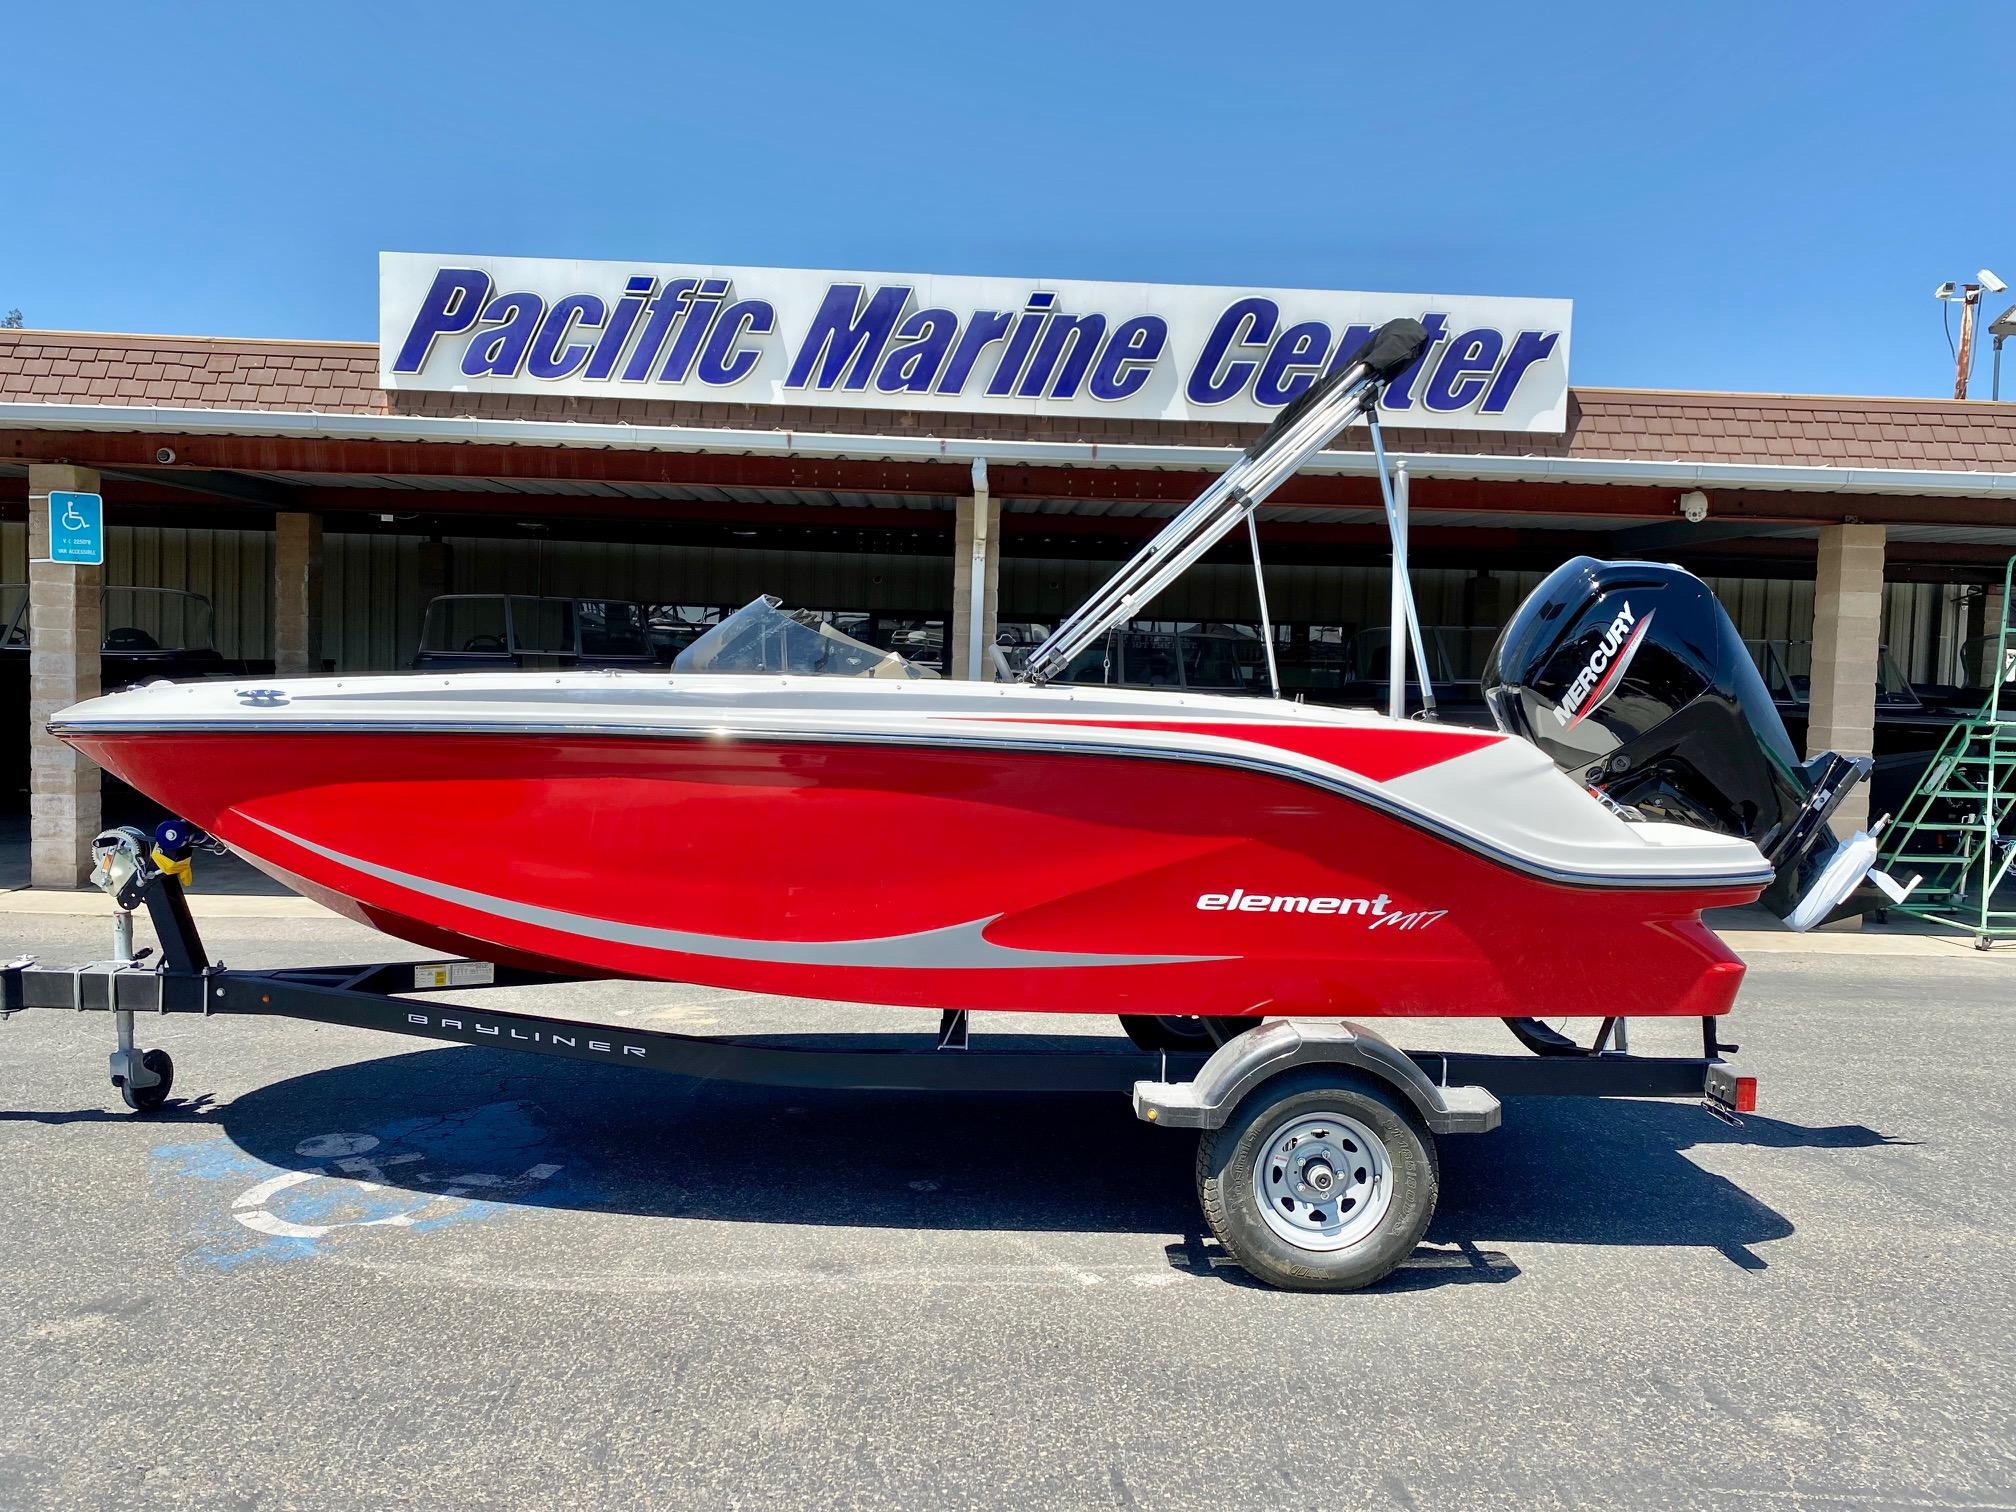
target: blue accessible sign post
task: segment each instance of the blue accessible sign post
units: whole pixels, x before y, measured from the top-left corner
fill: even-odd
[[[104,559],[103,500],[100,494],[56,491],[49,494],[50,558],[51,562],[78,565],[103,565]]]

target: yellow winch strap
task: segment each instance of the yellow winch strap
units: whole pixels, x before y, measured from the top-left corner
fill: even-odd
[[[193,878],[193,856],[177,860],[169,857],[157,846],[151,850],[151,860],[160,872],[172,877],[185,886],[189,885]]]

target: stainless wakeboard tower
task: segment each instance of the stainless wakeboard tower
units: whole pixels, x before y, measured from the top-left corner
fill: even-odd
[[[1144,609],[1153,599],[1243,521],[1251,535],[1271,681],[1279,697],[1255,521],[1259,504],[1361,415],[1367,420],[1393,550],[1394,606],[1390,645],[1393,649],[1389,712],[1398,717],[1404,710],[1403,644],[1411,647],[1427,715],[1434,707],[1424,643],[1408,577],[1404,501],[1398,497],[1385,455],[1376,406],[1385,386],[1417,358],[1429,337],[1420,322],[1402,317],[1383,324],[1349,364],[1318,380],[1276,417],[1261,436],[1193,501],[1186,506],[1030,654],[1020,675],[1024,682],[1041,685],[1061,675],[1081,653]]]

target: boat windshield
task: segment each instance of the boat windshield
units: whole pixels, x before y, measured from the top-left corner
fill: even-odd
[[[677,655],[673,670],[686,673],[777,674],[896,678],[922,678],[934,676],[928,669],[912,665],[902,657],[856,640],[805,611],[784,612],[780,599],[765,594],[706,631]]]
[[[213,610],[208,598],[185,590],[120,586],[101,589],[102,652],[118,654],[214,651]],[[26,648],[30,640],[26,584],[0,584],[0,647]]]
[[[1998,656],[2002,657],[2001,681],[2007,684],[2016,684],[2016,643],[2003,647],[1997,634],[1969,638],[1963,645],[1960,654],[1960,686],[1985,692],[1993,681]],[[5,616],[4,604],[0,604],[0,616]]]
[[[202,652],[214,649],[212,603],[201,595],[180,590],[133,587],[107,587],[102,592],[103,651],[110,653],[141,653],[187,651]]]
[[[0,647],[27,647],[27,585],[17,584],[0,585]]]
[[[1810,702],[1811,640],[1779,640],[1745,639],[1744,644],[1750,652],[1774,701],[1802,704]],[[1876,701],[1879,706],[1918,707],[1920,700],[1896,664],[1887,645],[1879,647],[1878,674],[1876,682]]]
[[[1435,682],[1476,682],[1482,679],[1484,666],[1499,634],[1494,626],[1424,625],[1421,630]],[[1389,627],[1374,627],[1358,632],[1350,649],[1357,679],[1385,684],[1390,676],[1389,650],[1392,636]]]
[[[644,611],[642,605],[627,601],[589,599],[576,601],[574,608],[578,621],[579,651],[585,657],[651,657],[654,651],[646,633]]]

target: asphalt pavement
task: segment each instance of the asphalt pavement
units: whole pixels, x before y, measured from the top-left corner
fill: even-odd
[[[1785,940],[1758,952],[1730,1036],[1761,1083],[1762,1113],[1733,1129],[1682,1103],[1513,1101],[1500,1132],[1445,1139],[1440,1211],[1416,1260],[1375,1292],[1292,1296],[1253,1286],[1206,1241],[1192,1185],[1190,1136],[1137,1123],[1119,1097],[937,1097],[736,1087],[284,1021],[142,1020],[142,1041],[175,1054],[176,1095],[162,1115],[134,1118],[105,1082],[106,1017],[35,1011],[0,1027],[0,1507],[1106,1507],[2016,1507],[2016,955],[1944,947],[1890,955]],[[698,1033],[920,1027],[920,1016],[649,983],[568,988],[569,1015]],[[244,967],[416,954],[342,921],[212,908],[211,952]],[[106,953],[103,914],[21,912],[0,898],[0,951],[74,964]],[[1411,1025],[1410,1044],[1509,1048],[1498,1025]],[[1691,1051],[1692,1026],[1648,1024],[1633,1048]]]

